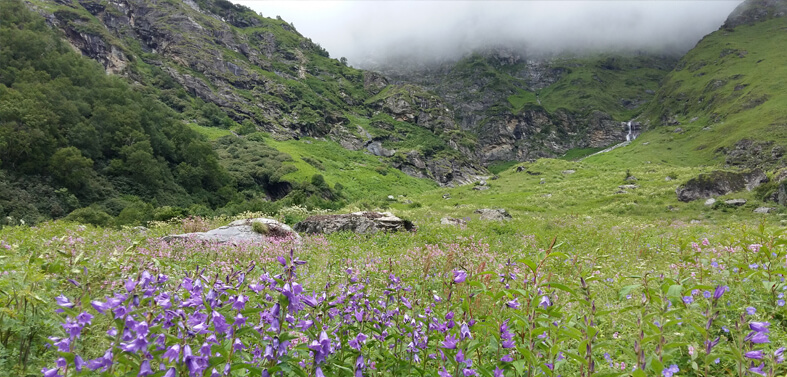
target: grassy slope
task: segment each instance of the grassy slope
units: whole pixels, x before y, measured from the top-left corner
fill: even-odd
[[[581,215],[626,221],[678,220],[682,221],[699,220],[713,222],[731,222],[766,218],[775,224],[782,216],[752,214],[754,208],[770,205],[757,199],[757,192],[742,192],[724,196],[719,199],[740,198],[748,199],[748,203],[741,208],[715,209],[704,206],[703,200],[684,204],[676,199],[675,189],[679,184],[698,174],[713,169],[709,167],[690,167],[656,162],[638,165],[622,163],[621,154],[615,155],[610,152],[609,156],[576,162],[553,159],[542,159],[532,163],[520,164],[529,171],[542,174],[532,175],[509,168],[499,174],[499,179],[488,181],[490,190],[476,191],[471,185],[452,189],[442,188],[424,193],[412,199],[424,205],[433,216],[478,217],[472,212],[479,208],[506,208],[515,217],[557,217]],[[626,189],[627,193],[618,193],[620,185],[634,184],[640,187],[633,189]],[[632,182],[625,181],[627,170],[638,179]],[[395,204],[394,209],[407,210],[404,204]],[[442,199],[444,193],[450,193],[451,199]],[[574,174],[564,174],[564,170],[575,170]],[[610,159],[620,159],[610,164]],[[545,184],[539,183],[543,177]],[[668,181],[667,177],[675,178]]]
[[[740,26],[733,31],[719,30],[707,36],[681,60],[678,67],[666,79],[657,96],[644,115],[658,126],[664,117],[673,115],[683,124],[667,128],[658,128],[644,135],[638,142],[651,142],[647,148],[637,148],[637,152],[649,156],[661,154],[665,160],[676,163],[695,164],[718,163],[715,152],[719,147],[728,146],[743,138],[775,141],[782,144],[787,137],[787,94],[784,90],[787,79],[787,50],[783,48],[787,43],[787,18],[776,18],[750,26]],[[684,133],[672,133],[676,127],[682,128]],[[665,147],[670,153],[662,153]]]
[[[293,165],[299,170],[282,177],[286,180],[296,182],[308,180],[315,174],[322,174],[327,182],[332,186],[339,182],[343,186],[345,195],[351,200],[383,200],[389,195],[410,195],[420,193],[437,187],[436,183],[430,180],[414,178],[388,166],[377,157],[368,154],[361,151],[352,151],[346,150],[334,142],[324,141],[308,138],[298,140],[277,141],[272,139],[266,139],[266,143],[280,151],[289,154],[293,159]],[[314,166],[305,160],[304,157],[318,162],[320,166]]]
[[[608,113],[618,120],[629,120],[643,110],[642,106],[627,108],[620,100],[645,101],[651,99],[660,81],[672,67],[674,59],[643,55],[621,55],[602,54],[583,58],[559,58],[550,63],[551,68],[564,68],[567,72],[557,82],[535,93],[531,91],[523,90],[507,98],[516,111],[521,111],[526,105],[535,106],[540,98],[541,106],[551,112],[563,107],[581,114],[593,110],[600,110]]]

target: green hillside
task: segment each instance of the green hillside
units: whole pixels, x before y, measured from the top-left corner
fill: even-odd
[[[740,25],[731,30],[721,29],[705,37],[681,59],[674,71],[667,76],[653,101],[641,119],[651,121],[651,131],[638,142],[651,141],[650,145],[639,150],[644,152],[669,147],[671,152],[665,159],[684,160],[690,163],[722,163],[725,156],[719,153],[719,148],[729,148],[742,139],[771,141],[783,146],[787,137],[787,92],[783,91],[787,83],[787,51],[784,47],[787,43],[787,18],[782,17],[762,21],[749,25]]]

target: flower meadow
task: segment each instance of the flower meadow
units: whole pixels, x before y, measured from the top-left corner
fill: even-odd
[[[188,241],[165,243],[160,237],[194,226],[194,219],[152,228],[115,230],[48,222],[34,229],[3,229],[0,298],[9,303],[0,315],[1,360],[8,375],[79,376],[554,376],[781,376],[787,373],[784,280],[787,252],[781,230],[762,227],[752,230],[660,224],[617,223],[604,228],[581,219],[560,219],[538,228],[543,219],[505,225],[468,223],[467,229],[444,228],[423,217],[418,232],[401,234],[306,236],[303,240],[271,239],[261,244],[219,245]]]

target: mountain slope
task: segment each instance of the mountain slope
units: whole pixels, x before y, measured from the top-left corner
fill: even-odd
[[[723,27],[705,37],[681,59],[674,71],[666,77],[656,97],[641,118],[651,121],[654,131],[654,144],[664,143],[688,158],[688,163],[722,163],[733,166],[754,166],[775,167],[784,165],[783,153],[787,138],[787,94],[784,90],[787,83],[787,17],[784,18],[787,1],[756,0],[743,3],[730,16]]]
[[[502,48],[496,48],[470,55],[456,62],[430,67],[414,69],[382,66],[375,68],[393,78],[395,82],[413,82],[432,90],[454,107],[457,122],[463,129],[476,135],[478,140],[477,157],[485,163],[559,156],[574,148],[600,148],[626,140],[626,122],[641,112],[644,106],[653,96],[660,80],[671,70],[677,59],[672,57],[644,54],[599,54],[581,57],[530,58],[518,52]]]
[[[463,141],[469,136],[462,132],[446,132],[442,124],[427,125],[438,153],[430,154],[411,146],[401,145],[396,138],[377,140],[366,137],[368,120],[378,113],[391,113],[387,106],[373,106],[368,101],[388,85],[383,77],[346,66],[343,62],[329,57],[327,51],[298,33],[292,25],[282,20],[262,17],[248,8],[222,0],[175,1],[139,0],[98,1],[93,0],[34,0],[34,4],[50,23],[62,30],[69,42],[82,53],[102,63],[109,72],[123,75],[179,112],[184,120],[204,126],[230,129],[241,135],[261,131],[278,140],[304,137],[329,138],[353,150],[366,149],[393,164],[390,158],[398,156],[400,161],[413,154],[432,163],[412,170],[413,176],[430,178],[442,184],[462,183],[474,180],[473,176],[484,172],[453,146],[471,144]],[[430,109],[414,104],[412,112],[429,113]],[[445,109],[438,98],[434,98],[432,108]],[[377,143],[386,143],[390,152],[379,149]],[[430,122],[428,118],[422,118],[420,126]]]

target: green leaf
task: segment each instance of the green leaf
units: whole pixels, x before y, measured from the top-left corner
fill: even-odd
[[[678,298],[682,297],[683,289],[683,285],[679,285],[675,284],[677,285],[671,285],[668,290],[667,292],[667,296],[671,298]]]

